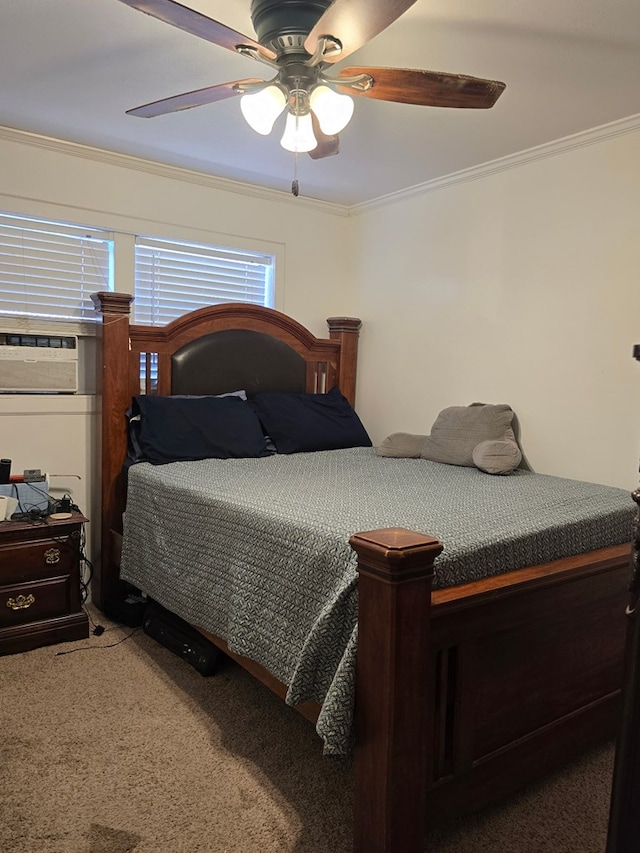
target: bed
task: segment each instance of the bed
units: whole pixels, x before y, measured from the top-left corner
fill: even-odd
[[[346,576],[336,574],[333,590],[342,605],[344,652],[333,662],[329,681],[339,687],[331,697],[340,712],[322,728],[328,706],[303,682],[299,690],[289,682],[291,662],[274,663],[246,629],[240,642],[225,623],[197,624],[207,618],[173,597],[162,581],[153,591],[157,601],[189,616],[210,639],[326,732],[325,749],[341,752],[331,733],[339,728],[351,677],[353,724],[347,719],[347,739],[353,738],[355,783],[354,850],[358,853],[414,853],[421,850],[430,815],[449,816],[500,799],[615,732],[622,678],[630,544],[581,540],[561,559],[534,546],[532,562],[503,565],[499,574],[450,583],[451,560],[471,526],[488,526],[473,518],[473,495],[467,512],[458,518],[458,528],[447,526],[460,502],[453,501],[438,535],[403,524],[379,502],[372,515],[345,512],[330,551],[345,547]],[[102,292],[93,298],[102,318],[99,337],[99,387],[102,398],[101,453],[102,482],[101,561],[94,578],[91,596],[98,606],[127,591],[147,544],[136,552],[130,530],[123,543],[123,515],[129,528],[146,528],[153,538],[153,517],[167,518],[169,488],[185,487],[197,478],[188,462],[172,484],[173,465],[124,467],[128,449],[126,412],[137,395],[218,395],[245,388],[250,397],[268,391],[325,394],[336,386],[354,404],[359,321],[352,318],[330,318],[328,339],[320,339],[280,312],[255,306],[229,305],[201,309],[164,327],[135,326],[129,319],[131,296]],[[380,462],[401,480],[424,461],[379,459],[371,447],[300,454],[309,465],[348,465],[352,472],[368,472],[358,487],[366,505]],[[258,483],[267,469],[277,477],[292,477],[293,456],[213,461],[209,480],[220,483],[231,465],[247,479]],[[258,552],[256,506],[244,505],[253,522],[235,533],[235,551]],[[136,494],[159,496],[146,515]],[[502,482],[533,481],[526,471]],[[199,593],[190,580],[188,598],[191,608]],[[520,510],[521,517],[536,516],[531,502]],[[375,518],[371,529],[357,529],[359,520]],[[150,561],[159,564],[173,561],[161,552]],[[629,539],[634,511],[629,497]],[[276,547],[287,537],[282,533],[274,537]],[[119,575],[123,560],[129,583]],[[486,484],[492,476],[474,472]],[[319,476],[312,468],[302,479]],[[146,574],[140,583],[154,585]],[[166,535],[164,548],[174,547]]]

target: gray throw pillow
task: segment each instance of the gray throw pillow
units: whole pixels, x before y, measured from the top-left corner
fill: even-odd
[[[486,440],[479,443],[474,449],[472,455],[473,461],[477,468],[487,473],[501,475],[513,472],[521,462],[522,454],[516,442],[508,440]]]
[[[447,408],[441,411],[433,424],[430,435],[424,438],[421,454],[421,458],[441,463],[474,467],[473,450],[483,441],[511,441],[515,443],[515,436],[511,425],[514,413],[510,406],[503,404],[474,404],[470,406],[456,406]]]
[[[420,458],[426,436],[422,435],[417,435],[400,432],[392,434],[384,439],[382,443],[376,447],[376,453],[381,456],[400,458]]]

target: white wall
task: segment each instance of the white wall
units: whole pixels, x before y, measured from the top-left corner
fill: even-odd
[[[541,472],[635,488],[640,447],[640,365],[632,360],[632,345],[640,340],[640,129],[465,181],[458,181],[394,203],[365,209],[354,218],[357,280],[350,289],[348,313],[357,313],[363,321],[357,406],[376,443],[394,430],[427,434],[440,408],[479,401],[511,403],[520,421],[522,446],[533,469]]]
[[[197,174],[41,138],[0,128],[0,207],[2,211],[49,218],[119,231],[125,234],[143,234],[250,247],[254,245],[273,251],[277,257],[277,308],[300,321],[319,336],[327,336],[326,317],[344,315],[347,283],[350,279],[346,211],[285,194],[232,192],[220,187],[222,183]],[[68,478],[51,480],[59,493],[70,492],[78,505],[90,517],[91,557],[97,559],[99,490],[93,446],[97,427],[97,408],[94,396],[54,397],[0,394],[0,456],[12,458],[14,474],[28,467],[50,472],[78,474],[82,479]],[[133,292],[130,271],[116,267],[116,290]]]
[[[56,500],[67,494],[88,518],[97,521],[100,512],[99,493],[95,486],[98,461],[95,450],[97,422],[97,403],[95,397],[87,395],[58,395],[51,397],[40,395],[0,395],[0,455],[12,459],[12,473],[17,474],[28,468],[38,468],[48,475],[49,493]],[[87,529],[88,541],[93,542],[97,537],[91,535],[93,528],[90,524]]]

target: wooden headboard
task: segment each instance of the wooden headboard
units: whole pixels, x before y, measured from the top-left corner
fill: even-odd
[[[127,453],[127,424],[124,414],[137,394],[215,394],[244,389],[250,397],[259,391],[304,391],[323,394],[337,384],[353,406],[355,401],[358,336],[361,324],[357,318],[328,318],[329,339],[317,338],[296,321],[278,311],[260,306],[234,303],[203,308],[187,314],[164,326],[135,325],[130,322],[132,295],[102,291],[91,298],[102,317],[98,338],[97,367],[97,388],[102,401],[101,418],[101,559],[95,570],[92,582],[92,599],[99,608],[122,588],[119,573],[119,546],[126,495],[123,468]]]

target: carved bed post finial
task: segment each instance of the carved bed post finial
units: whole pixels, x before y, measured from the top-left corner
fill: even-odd
[[[103,316],[97,334],[97,391],[101,398],[101,559],[94,569],[91,591],[93,602],[100,608],[119,586],[118,571],[114,566],[114,544],[112,531],[121,531],[121,518],[124,507],[124,485],[122,481],[122,467],[127,451],[127,436],[124,414],[130,403],[129,368],[129,316],[133,295],[113,292],[101,292],[91,295],[96,311]],[[105,363],[105,352],[109,352],[109,362]]]
[[[362,325],[361,320],[357,318],[341,317],[327,318],[330,339],[339,341],[341,345],[340,354],[340,362],[338,374],[338,384],[342,393],[355,408],[355,397],[357,362],[357,353],[359,332]]]
[[[444,547],[437,539],[402,528],[392,528],[359,533],[349,539],[358,556],[359,587],[358,648],[356,679],[356,715],[354,853],[418,853],[422,851],[430,762],[428,738],[430,729],[430,630],[433,563]]]

